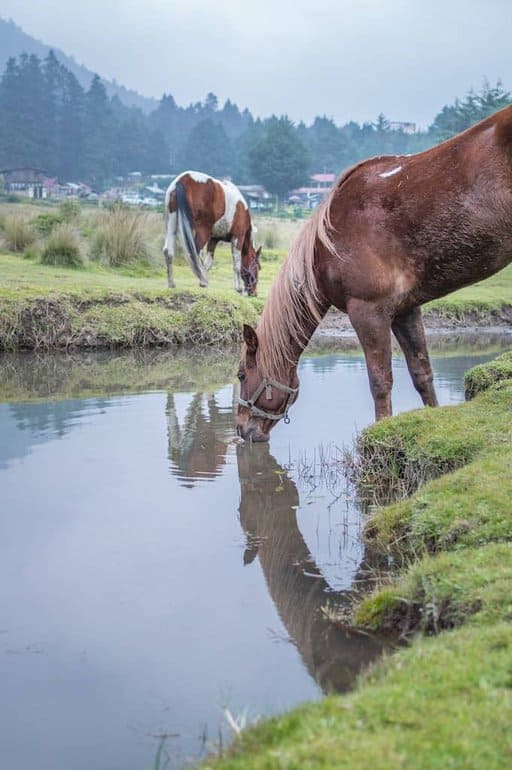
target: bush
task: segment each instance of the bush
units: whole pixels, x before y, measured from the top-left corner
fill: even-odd
[[[146,217],[138,212],[130,210],[118,204],[105,213],[97,228],[93,238],[91,253],[92,258],[100,261],[112,267],[125,265],[136,262],[148,262],[150,258],[150,251],[144,231],[144,225],[146,221]]]
[[[280,245],[280,241],[278,229],[275,224],[271,224],[263,227],[262,232],[260,238],[262,239],[264,248],[267,249],[277,249]]]
[[[62,221],[67,222],[71,222],[75,221],[79,219],[81,214],[81,208],[79,200],[69,199],[61,202],[59,206],[59,215]]]
[[[84,267],[84,262],[77,233],[69,223],[63,223],[55,226],[50,233],[48,240],[43,250],[41,258],[42,263],[48,265],[56,265],[72,267]]]
[[[36,240],[35,234],[28,220],[19,214],[6,215],[3,222],[3,231],[6,242],[9,249],[15,252],[22,252]]]
[[[63,223],[63,219],[59,213],[55,212],[48,212],[46,213],[42,213],[37,216],[33,222],[33,225],[39,234],[44,237],[47,237],[55,226]]]
[[[40,259],[41,253],[37,246],[28,246],[23,253],[23,258],[29,260],[35,261]]]

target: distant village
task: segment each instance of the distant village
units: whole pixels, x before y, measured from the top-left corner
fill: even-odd
[[[95,192],[89,185],[79,181],[62,183],[56,178],[48,176],[44,170],[35,168],[15,168],[1,170],[4,193],[29,198],[35,200],[47,200],[78,199],[92,203],[105,203],[118,201],[127,205],[152,209],[161,209],[166,189],[172,177],[168,174],[154,174],[146,176],[138,171],[131,172],[125,177],[116,178],[116,185],[100,193]],[[314,209],[335,181],[335,173],[315,173],[310,176],[307,185],[291,191],[286,202],[289,206],[309,210]],[[261,184],[238,185],[251,210],[272,211],[275,206],[275,199]]]

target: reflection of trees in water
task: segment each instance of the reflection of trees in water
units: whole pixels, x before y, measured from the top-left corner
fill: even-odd
[[[231,409],[219,407],[215,394],[196,393],[191,396],[182,424],[180,424],[174,393],[168,393],[167,400],[168,455],[172,472],[183,480],[191,481],[195,479],[213,478],[219,475],[226,462],[226,455],[233,436],[233,415]]]
[[[103,411],[108,408],[110,403],[108,399],[99,398],[86,401],[82,400],[48,401],[32,404],[9,404],[9,410],[15,419],[18,430],[28,430],[35,433],[48,433],[62,437],[72,428],[78,418],[85,412],[89,413],[93,410]]]
[[[322,611],[326,604],[347,606],[351,599],[351,592],[333,593],[316,564],[299,529],[296,516],[299,503],[299,496],[294,482],[274,459],[265,445],[253,446],[245,445],[237,448],[238,471],[241,487],[240,520],[248,538],[244,561],[248,565],[258,556],[271,597],[292,641],[296,646],[308,671],[324,692],[340,692],[349,688],[358,672],[381,653],[382,645],[371,637],[352,631],[345,631],[329,622]]]

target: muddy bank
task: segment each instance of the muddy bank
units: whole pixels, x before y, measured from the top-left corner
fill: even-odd
[[[118,292],[102,290],[91,290],[76,292],[56,292],[43,296],[31,290],[0,292],[0,351],[35,350],[89,350],[164,347],[189,344],[209,346],[240,342],[243,322],[256,324],[264,304],[262,300],[252,300],[207,292],[182,291],[140,292]],[[468,335],[486,333],[486,344],[495,344],[499,338],[512,333],[512,305],[506,305],[497,310],[474,309],[461,313],[439,307],[426,309],[425,320],[429,340],[452,337],[452,344],[457,344],[461,334],[467,342]],[[345,350],[358,349],[359,343],[346,314],[331,309],[315,334],[313,344],[336,337],[338,347]]]
[[[70,350],[89,350],[163,347],[188,344],[212,346],[229,344],[239,340],[243,323],[256,323],[259,309],[258,304],[239,298],[228,298],[210,293],[168,291],[156,292],[112,292],[103,290],[59,293],[42,296],[32,293],[10,292],[8,296],[0,296],[0,351],[34,350],[43,351],[63,349]]]
[[[456,313],[438,308],[428,308],[423,311],[423,317],[426,330],[430,336],[461,332],[477,332],[483,329],[492,333],[512,333],[512,305],[504,305],[499,310],[493,309],[488,311],[474,309]],[[328,312],[316,334],[327,336],[356,336],[347,314],[341,312],[333,308]]]

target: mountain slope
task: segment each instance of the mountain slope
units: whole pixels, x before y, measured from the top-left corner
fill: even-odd
[[[18,57],[21,53],[35,54],[43,59],[52,47],[27,34],[11,20],[7,21],[0,17],[0,75],[4,71],[7,60],[11,57]],[[114,82],[102,79],[109,96],[117,95],[125,105],[138,107],[148,114],[158,106],[158,101],[141,95],[135,91],[126,88]],[[67,55],[59,49],[52,48],[59,61],[73,73],[84,88],[88,88],[94,74],[91,70],[76,62],[73,57]]]

